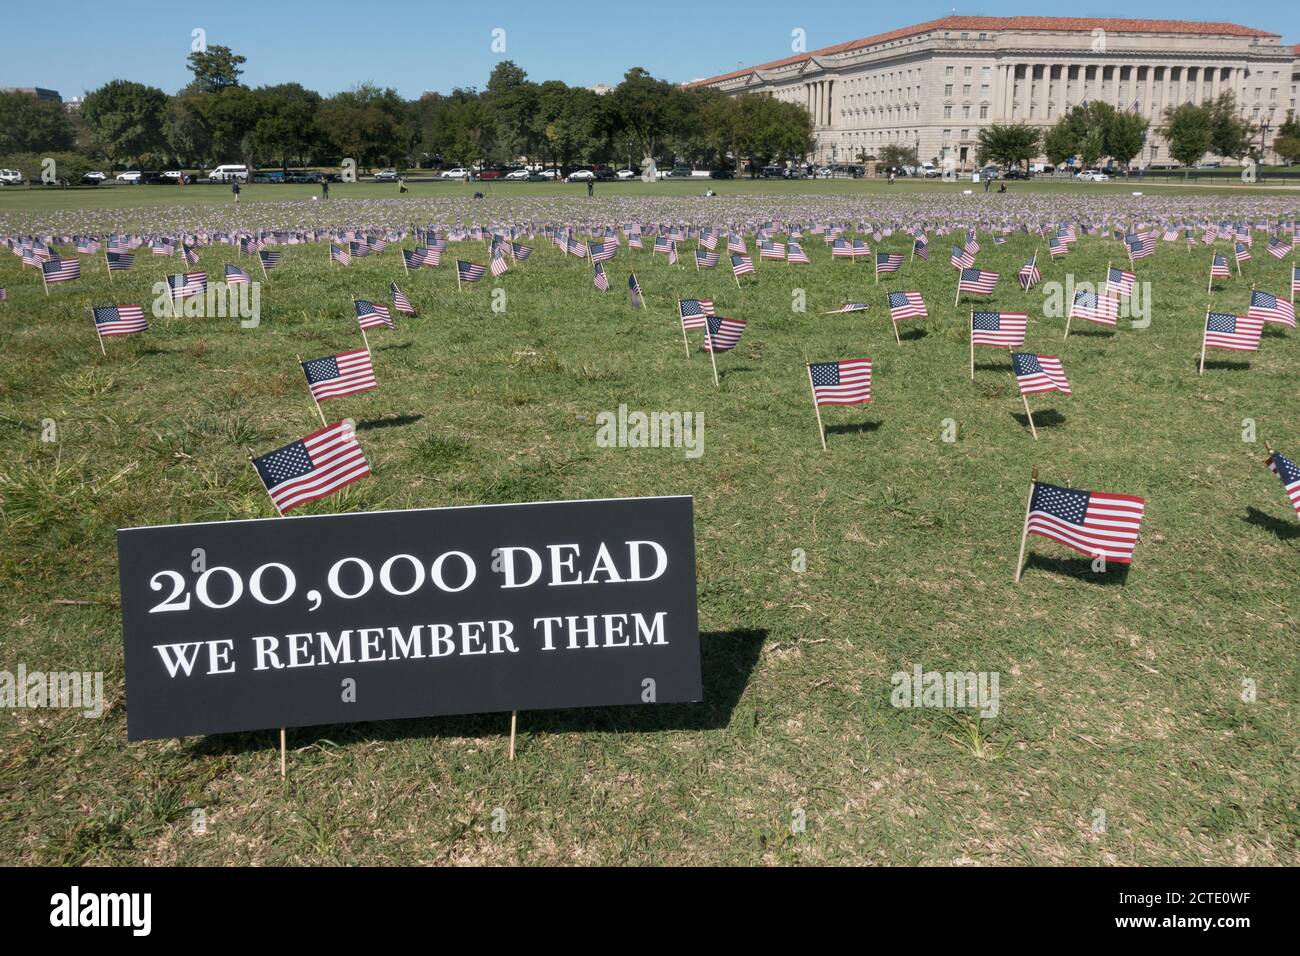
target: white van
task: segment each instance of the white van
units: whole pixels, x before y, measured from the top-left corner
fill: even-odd
[[[0,169],[0,185],[21,185],[23,181],[23,176],[21,172],[17,170],[5,169]]]
[[[216,183],[236,180],[247,183],[249,176],[248,166],[240,164],[225,164],[217,167],[209,173],[209,182]]]

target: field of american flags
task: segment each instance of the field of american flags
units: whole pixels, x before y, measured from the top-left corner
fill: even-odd
[[[287,247],[271,275],[225,244],[196,250],[211,282],[232,262],[262,282],[262,324],[243,330],[236,319],[154,318],[152,283],[196,268],[145,253],[109,284],[101,257],[83,256],[82,277],[43,291],[39,274],[0,249],[0,512],[5,662],[104,671],[111,709],[103,722],[56,711],[0,711],[0,837],[4,862],[232,863],[493,862],[1294,863],[1300,823],[1295,814],[1296,565],[1300,526],[1264,445],[1300,458],[1295,392],[1300,337],[1269,325],[1257,353],[1214,352],[1196,375],[1206,309],[1246,315],[1252,285],[1285,299],[1295,259],[1256,255],[1205,295],[1210,249],[1168,241],[1130,268],[1119,239],[1082,234],[1067,255],[1052,260],[1041,235],[980,233],[976,267],[1002,275],[991,296],[957,293],[945,251],[965,234],[928,232],[937,255],[912,262],[910,233],[901,227],[869,248],[905,255],[900,271],[876,279],[871,260],[833,259],[823,237],[804,232],[808,266],[762,261],[748,235],[755,271],[735,280],[727,264],[696,272],[693,240],[679,243],[679,264],[623,246],[606,265],[612,291],[593,289],[591,264],[536,236],[529,260],[457,290],[455,259],[488,265],[486,241],[451,242],[440,267],[404,272],[398,242],[344,267],[327,265],[327,242]],[[419,314],[368,332],[378,388],[325,402],[328,422],[350,417],[373,473],[297,513],[690,492],[695,496],[706,701],[701,706],[521,714],[519,760],[505,763],[502,714],[289,731],[295,773],[281,785],[271,733],[125,746],[113,530],[120,526],[275,515],[247,453],[266,454],[322,428],[298,361],[362,349],[353,300],[387,304],[394,280]],[[1086,557],[1034,536],[1020,585],[1011,580],[1034,465],[1045,484],[1144,497],[1147,509],[1131,567],[1093,574]],[[651,197],[642,221],[763,220],[774,216],[904,222],[937,214],[919,199],[755,193],[719,201]],[[1025,352],[1059,357],[1074,394],[1034,397],[1038,442],[1030,436],[1007,349],[977,346],[969,379],[970,311],[1026,313]],[[1151,284],[1151,327],[1103,326],[1043,315],[1048,282],[1104,282],[1108,262]],[[890,674],[912,668],[1000,672],[1003,701],[997,718],[889,706]],[[705,454],[595,446],[595,414],[625,404],[705,413]],[[594,201],[497,199],[459,214],[482,220],[627,221],[635,202],[598,196]],[[871,403],[821,409],[828,451],[819,445],[805,362],[872,359]],[[717,355],[718,389],[698,329],[683,350],[677,299],[712,299],[717,315],[748,322],[737,348]],[[1103,208],[1024,193],[948,203],[954,223],[1032,208],[1053,221]],[[453,221],[451,210],[412,203],[331,200],[336,223]],[[97,346],[91,307],[142,304],[150,329]],[[184,209],[119,213],[114,229],[164,230],[201,214]],[[0,215],[0,232],[74,229],[71,212]],[[929,315],[890,326],[887,292],[920,291]],[[1024,293],[1012,279],[1036,251],[1043,282]],[[263,211],[269,228],[322,214],[279,207]],[[207,809],[213,839],[190,836],[191,808]],[[635,271],[647,309],[628,307],[627,273]],[[808,833],[793,840],[788,823],[794,807],[807,812]],[[491,832],[491,810],[508,808],[508,833]],[[1271,216],[1294,216],[1298,204],[1275,200]],[[492,311],[492,287],[506,290],[506,312]],[[868,310],[823,316],[853,301]]]

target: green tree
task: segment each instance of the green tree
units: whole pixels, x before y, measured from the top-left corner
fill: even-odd
[[[918,157],[915,147],[889,144],[882,147],[878,154],[880,164],[887,169],[898,169],[905,166],[914,166],[918,164]]]
[[[1103,149],[1105,154],[1126,167],[1139,155],[1146,141],[1149,124],[1145,118],[1135,113],[1117,112],[1103,134]]]
[[[1209,106],[1192,103],[1185,103],[1165,110],[1164,134],[1169,143],[1171,156],[1189,169],[1200,161],[1210,148],[1212,140],[1212,112]]]
[[[113,80],[87,95],[81,108],[82,115],[109,157],[117,161],[133,159],[143,168],[146,154],[165,148],[165,141],[162,132],[164,116],[169,98],[162,90],[126,80]]]
[[[977,162],[983,164],[990,161],[1004,167],[1010,167],[1029,162],[1039,151],[1041,133],[1038,127],[1023,123],[1011,124],[993,124],[979,130],[977,148]]]
[[[0,154],[27,152],[53,152],[71,150],[75,141],[73,124],[62,104],[57,101],[41,99],[32,94],[20,92],[0,92]]]
[[[641,67],[634,67],[625,74],[624,80],[609,93],[611,109],[620,127],[630,132],[640,146],[643,157],[654,157],[663,140],[669,136],[680,123],[686,108],[685,93],[677,86],[653,77]]]
[[[485,95],[494,126],[493,143],[496,158],[503,162],[512,162],[517,156],[527,159],[534,150],[537,140],[536,130],[532,120],[538,106],[538,86],[528,81],[526,72],[512,61],[506,60],[496,64],[489,78]]]
[[[321,136],[316,120],[322,101],[320,95],[295,83],[258,87],[253,93],[256,103],[256,117],[249,133],[253,139],[253,144],[259,154],[277,159],[282,169],[287,170],[291,162],[296,160],[297,165],[305,165],[305,156],[318,148]]]
[[[391,88],[381,89],[370,84],[362,84],[354,89],[337,94],[322,103],[318,118],[320,128],[341,157],[354,158],[364,169],[383,163],[396,163],[408,154],[411,137],[411,114],[404,100]]]
[[[212,45],[201,51],[192,52],[188,57],[189,67],[194,76],[193,87],[199,92],[215,93],[239,84],[239,77],[243,72],[239,67],[247,61],[244,56],[235,54],[228,46]]]
[[[1210,117],[1210,142],[1208,151],[1219,156],[1240,159],[1251,152],[1254,127],[1239,114],[1234,94],[1230,92],[1225,92],[1209,107]]]
[[[1293,164],[1300,160],[1300,122],[1293,111],[1289,111],[1286,120],[1278,127],[1273,144],[1273,148],[1285,164]]]
[[[1053,165],[1060,166],[1075,155],[1075,145],[1074,134],[1064,116],[1046,132],[1044,139],[1044,152],[1048,159]]]

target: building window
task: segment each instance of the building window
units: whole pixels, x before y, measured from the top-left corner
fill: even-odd
[[[969,78],[972,74],[972,67],[967,65],[964,69],[964,76]]]
[[[963,96],[968,97],[971,95],[972,85],[968,83],[963,85]]]
[[[944,91],[944,97],[951,97],[953,89],[953,84],[945,84]]]
[[[981,105],[980,110],[980,119],[988,119],[988,106]]]
[[[945,128],[942,132],[942,140],[944,144],[948,143],[950,141],[952,132],[951,128]]]
[[[952,118],[952,107],[949,105],[945,105],[944,108],[943,118],[948,119]]]
[[[970,118],[970,105],[964,105],[962,109],[962,118],[966,119]]]
[[[961,140],[968,140],[970,137],[970,130],[967,128],[961,130]]]
[[[951,65],[947,65],[945,68],[945,76],[949,77],[953,76],[954,71],[954,67]]]

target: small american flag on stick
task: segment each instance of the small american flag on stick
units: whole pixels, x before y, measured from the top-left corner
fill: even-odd
[[[344,420],[327,426],[299,440],[253,459],[253,464],[278,511],[282,514],[300,505],[325,497],[371,472],[356,437],[352,420]]]

